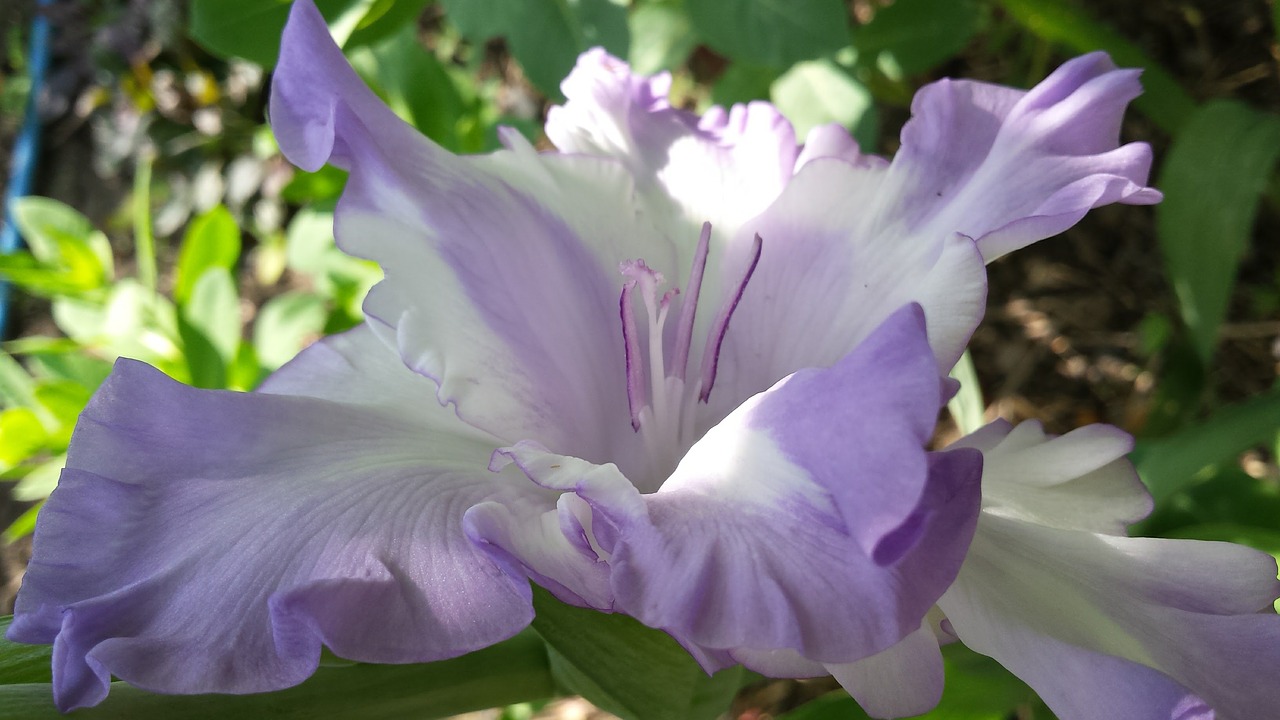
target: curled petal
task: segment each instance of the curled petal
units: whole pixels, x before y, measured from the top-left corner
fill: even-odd
[[[145,365],[123,359],[88,406],[72,439],[67,468],[37,523],[34,554],[20,593],[9,637],[19,642],[54,643],[54,696],[63,710],[95,704],[105,696],[112,675],[152,691],[181,693],[265,691],[296,684],[315,671],[322,644],[349,659],[374,662],[428,661],[459,655],[515,635],[532,617],[527,577],[498,568],[462,531],[465,509],[489,500],[551,508],[555,496],[483,468],[495,442],[431,401],[432,383],[411,372],[365,329],[316,345],[285,369],[271,391],[294,390],[291,395],[194,390]],[[391,394],[388,383],[400,394],[394,406],[374,406],[357,398]]]
[[[1132,437],[1115,427],[1103,425],[1089,425],[1055,438],[1047,437],[1038,421],[1029,421],[1013,427],[1001,420],[957,442],[953,447],[972,447],[982,451],[987,460],[983,478],[984,507],[990,512],[1046,525],[1125,536],[1127,527],[1148,515],[1152,507],[1151,497],[1126,456],[1133,446]]]
[[[1076,223],[1089,209],[1111,203],[1149,204],[1160,201],[1160,193],[1145,186],[1151,165],[1151,148],[1140,143],[1119,146],[1120,118],[1127,104],[1141,92],[1136,70],[1117,70],[1104,53],[1093,53],[1066,63],[1031,91],[1025,92],[978,82],[943,80],[921,89],[912,103],[913,118],[903,129],[901,151],[894,157],[886,182],[899,195],[896,210],[885,219],[899,218],[916,227],[916,232],[941,236],[957,231],[975,239],[987,262],[1006,253],[1058,233]]]

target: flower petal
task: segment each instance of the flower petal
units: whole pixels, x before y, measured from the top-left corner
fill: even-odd
[[[853,663],[827,665],[827,669],[871,717],[879,718],[895,718],[919,715],[929,711],[941,700],[944,684],[944,667],[938,642],[929,624],[925,621],[920,627],[897,644],[875,655]]]
[[[929,340],[941,369],[949,369],[958,359],[985,309],[986,275],[982,259],[969,239],[950,233],[927,238],[876,235],[871,224],[878,213],[877,198],[885,172],[881,167],[856,167],[838,159],[819,158],[803,166],[778,200],[749,225],[763,239],[761,257],[737,308],[721,354],[716,393],[711,394],[712,418],[724,413],[798,368],[830,366],[840,360],[904,304],[915,302],[924,307]],[[747,261],[738,242],[721,268],[729,276],[736,275]]]
[[[983,502],[987,511],[1040,524],[1124,536],[1128,526],[1148,515],[1152,507],[1151,497],[1131,464],[1125,457],[1132,448],[1133,440],[1128,434],[1112,426],[1092,425],[1079,428],[1060,437],[1047,437],[1038,421],[1024,422],[1015,427],[999,421],[955,443],[952,447],[970,447],[980,449],[987,459],[983,479]]]
[[[318,11],[303,0],[291,12],[273,85],[272,121],[286,155],[309,170],[328,160],[352,171],[334,221],[338,243],[347,252],[378,261],[387,276],[366,301],[366,312],[413,369],[439,382],[439,400],[455,404],[462,419],[511,441],[530,438],[598,460],[625,457],[635,443],[629,425],[617,298],[621,285],[618,261],[640,257],[658,269],[673,271],[676,254],[670,238],[657,231],[636,201],[632,180],[617,162],[581,156],[541,155],[512,135],[505,137],[513,149],[475,158],[454,157],[396,118],[357,77],[330,38]]]
[[[975,239],[986,261],[1062,231],[1076,223],[1089,209],[1111,203],[1152,204],[1162,196],[1145,185],[1151,165],[1151,148],[1139,142],[1118,147],[1120,120],[1127,103],[1141,92],[1136,70],[1117,70],[1104,53],[1094,53],[1069,61],[1028,93],[976,82],[943,80],[921,89],[912,104],[913,118],[903,129],[901,149],[891,164],[886,182],[899,204],[882,221],[905,221],[921,234],[940,237],[957,231]]]
[[[905,308],[840,364],[830,369],[801,371],[741,407],[699,441],[657,493],[642,496],[616,467],[591,465],[523,444],[504,450],[537,484],[578,494],[594,509],[591,531],[611,569],[616,608],[700,648],[762,652],[793,649],[809,661],[850,662],[883,650],[914,631],[955,572],[973,527],[978,500],[979,453],[971,451],[926,455],[922,448],[930,435],[940,401],[936,365],[925,341],[919,308]]]
[[[959,638],[969,647],[995,658],[1038,690],[1064,720],[1133,717],[1123,712],[1100,715],[1093,704],[1069,700],[1083,691],[1071,681],[1088,678],[1105,683],[1095,692],[1122,695],[1122,683],[1133,682],[1130,693],[1156,693],[1165,707],[1178,707],[1189,691],[1226,718],[1262,717],[1280,704],[1280,689],[1273,681],[1280,671],[1280,618],[1270,611],[1270,603],[1280,592],[1274,559],[1259,552],[1224,543],[1118,537],[1042,526],[985,513],[956,584],[938,602]],[[1160,671],[1170,679],[1168,683],[1113,662],[1124,674],[1106,676],[1090,666],[1091,656],[1079,651],[1110,656]]]
[[[646,78],[633,75],[627,65],[598,48],[583,54],[561,88],[568,102],[547,112],[546,134],[560,151],[618,158],[636,178],[641,191],[673,206],[673,212],[695,229],[705,221],[730,235],[747,220],[759,213],[779,194],[792,174],[798,151],[793,128],[777,109],[763,101],[734,106],[727,111],[716,106],[701,117],[669,106],[670,75],[665,73]]]
[[[532,617],[527,577],[502,571],[462,532],[465,509],[490,499],[551,509],[555,496],[484,468],[496,440],[462,423],[430,399],[433,383],[405,369],[396,356],[363,329],[307,351],[267,388],[293,395],[201,391],[180,385],[140,362],[122,360],[81,417],[61,482],[40,515],[32,561],[19,596],[10,639],[55,645],[55,697],[63,710],[94,704],[105,696],[111,675],[161,693],[253,692],[295,685],[315,670],[322,643],[346,658],[377,662],[424,661],[456,656],[512,636]],[[400,398],[387,408],[377,404],[395,388]]]

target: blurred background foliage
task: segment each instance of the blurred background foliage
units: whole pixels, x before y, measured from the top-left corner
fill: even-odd
[[[335,37],[361,75],[398,114],[450,151],[473,153],[496,149],[499,126],[513,127],[547,150],[540,121],[580,51],[601,45],[643,73],[672,72],[672,103],[695,110],[758,99],[772,100],[793,121],[801,138],[816,124],[841,122],[868,151],[892,154],[915,89],[938,76],[963,76],[1028,88],[1071,55],[1103,48],[1121,65],[1143,68],[1146,91],[1126,120],[1124,137],[1156,146],[1155,184],[1167,197],[1157,209],[1104,207],[1072,231],[992,265],[988,315],[960,369],[967,383],[939,442],[992,418],[1038,419],[1058,433],[1095,420],[1120,425],[1140,438],[1134,458],[1158,505],[1136,533],[1237,541],[1280,555],[1280,389],[1276,384],[1280,350],[1280,53],[1275,39],[1280,7],[1260,0],[551,0],[316,0]],[[249,390],[312,340],[361,322],[361,300],[380,270],[337,251],[331,235],[332,209],[346,179],[340,171],[298,172],[282,158],[265,119],[265,100],[289,3],[281,0],[44,0],[6,3],[0,9],[0,165],[15,171],[24,108],[32,103],[44,137],[32,196],[8,201],[6,219],[26,244],[0,257],[0,275],[11,287],[0,364],[0,522],[6,527],[0,603],[11,603],[41,501],[54,486],[77,415],[118,356],[138,357],[193,386]],[[622,717],[715,717],[735,693],[734,717],[861,718],[856,706],[829,683],[749,683],[746,676],[689,684],[685,699],[669,710],[672,677],[607,672],[582,633],[561,632],[596,619],[557,622],[549,611],[539,633],[565,639],[550,662],[560,688],[580,692]],[[931,719],[1050,718],[1027,688],[984,658],[949,648],[947,697]],[[53,27],[50,71],[36,84],[28,30],[37,15]],[[312,681],[291,697],[300,717],[335,700]],[[604,637],[627,638],[638,629],[616,624],[595,628]],[[542,704],[509,707],[493,717],[532,717]]]

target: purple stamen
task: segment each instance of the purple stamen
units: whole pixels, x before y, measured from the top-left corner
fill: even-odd
[[[699,401],[707,403],[717,373],[719,353],[732,316],[741,299],[743,293],[759,262],[762,249],[762,240],[759,234],[755,234],[752,250],[753,256],[729,303],[722,308],[713,325],[708,340],[708,344],[704,352],[701,372],[702,380]]]
[[[711,233],[711,223],[704,222],[692,265],[676,333],[676,344],[672,361],[675,377],[683,381],[686,375],[686,369],[691,346],[697,304],[709,250],[709,241]]]
[[[645,406],[643,369],[641,363],[639,338],[634,315],[631,306],[631,294],[638,281],[632,280],[624,283],[619,302],[624,342],[627,394],[633,430],[640,431],[640,414]]]

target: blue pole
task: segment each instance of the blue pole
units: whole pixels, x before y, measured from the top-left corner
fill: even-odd
[[[9,254],[21,247],[21,239],[11,218],[14,199],[30,194],[39,150],[41,123],[38,112],[38,99],[49,63],[50,25],[43,11],[53,0],[37,0],[37,11],[32,22],[28,59],[30,89],[23,124],[12,151],[10,175],[4,199],[4,217],[0,227],[0,253]],[[0,337],[3,337],[8,318],[10,287],[7,282],[0,281]]]

